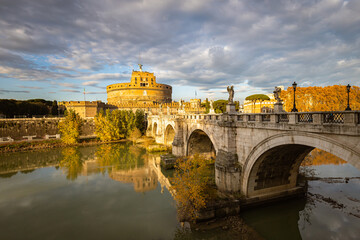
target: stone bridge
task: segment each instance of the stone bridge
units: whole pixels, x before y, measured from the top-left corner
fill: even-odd
[[[298,186],[298,173],[300,165],[306,155],[316,148],[324,150],[345,160],[352,165],[360,169],[360,111],[346,111],[344,112],[323,112],[255,114],[202,114],[152,115],[148,116],[148,124],[147,135],[154,137],[157,142],[172,146],[172,153],[177,156],[185,156],[197,153],[216,156],[215,165],[215,179],[219,190],[231,192],[240,192],[249,203],[301,193],[302,188]]]

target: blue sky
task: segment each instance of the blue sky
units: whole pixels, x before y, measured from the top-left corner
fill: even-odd
[[[199,98],[220,99],[227,99],[226,85],[235,85],[235,100],[243,100],[246,96],[256,93],[271,93],[275,86],[283,85],[288,88],[294,80],[301,86],[324,86],[338,84],[345,85],[349,84],[359,86],[360,68],[360,1],[327,0],[309,1],[286,0],[282,1],[188,0],[179,1],[173,0],[104,0],[100,1],[94,0],[0,0],[0,98],[26,99],[35,98],[42,98],[50,100],[84,100],[83,92],[85,87],[86,100],[101,100],[106,102],[106,86],[113,83],[129,81],[133,69],[138,69],[137,63],[141,62],[147,71],[155,72],[158,82],[173,85],[173,100],[194,98],[196,91]]]

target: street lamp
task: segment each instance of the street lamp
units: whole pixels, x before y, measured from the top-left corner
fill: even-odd
[[[351,111],[351,109],[349,103],[349,95],[351,87],[349,84],[348,84],[346,88],[347,88],[347,109],[346,107],[345,111]]]
[[[292,84],[294,91],[294,99],[293,103],[294,101],[293,106],[293,110],[292,108],[291,112],[298,112],[297,108],[296,110],[295,94],[296,89],[297,85],[297,84],[294,80],[294,83]]]

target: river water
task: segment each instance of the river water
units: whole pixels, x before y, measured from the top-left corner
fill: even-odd
[[[231,239],[226,229],[198,230],[184,231],[177,219],[176,205],[168,189],[169,181],[160,168],[158,156],[149,154],[144,150],[128,144],[114,144],[85,147],[57,149],[33,152],[12,153],[0,155],[0,239],[185,239]],[[326,159],[318,154],[309,166],[302,167],[302,170],[313,177],[309,184],[307,199],[298,199],[245,211],[240,214],[245,222],[265,239],[359,239],[360,233],[360,171],[340,159]]]

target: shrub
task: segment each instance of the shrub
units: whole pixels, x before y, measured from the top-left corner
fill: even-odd
[[[70,109],[65,112],[65,119],[59,122],[58,127],[59,131],[61,135],[61,139],[64,143],[69,144],[73,144],[78,142],[80,134],[81,134],[81,126],[83,125],[83,121],[79,115],[75,111]]]

